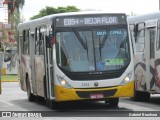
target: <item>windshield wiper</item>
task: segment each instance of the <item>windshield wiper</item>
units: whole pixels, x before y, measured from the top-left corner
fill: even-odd
[[[82,38],[78,32],[74,27],[73,30],[73,31],[77,37],[79,41],[85,50],[86,48],[87,50],[87,47]]]
[[[107,31],[106,30],[106,35],[104,36],[101,44],[101,48],[103,48],[106,41],[108,37]]]

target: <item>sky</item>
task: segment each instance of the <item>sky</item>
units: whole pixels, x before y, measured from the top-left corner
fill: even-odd
[[[67,6],[75,6],[80,9],[83,10],[90,9],[106,11],[106,12],[113,13],[117,12],[129,14],[132,12],[137,15],[144,14],[148,13],[155,12],[159,11],[159,0],[25,0],[25,4],[22,11],[22,14],[26,22],[27,21],[28,21],[30,17],[39,13],[39,11],[47,6],[54,7],[56,8],[60,6],[66,7]],[[4,9],[2,8],[0,8],[0,21],[4,21]]]

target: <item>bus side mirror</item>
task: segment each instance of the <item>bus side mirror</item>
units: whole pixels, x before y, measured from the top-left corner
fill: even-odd
[[[46,46],[47,48],[51,48],[51,37],[49,36],[45,36],[46,42]]]

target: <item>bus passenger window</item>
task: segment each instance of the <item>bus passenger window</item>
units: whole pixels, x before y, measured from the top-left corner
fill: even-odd
[[[38,55],[39,55],[39,29],[36,28],[36,32],[35,43],[35,54]]]
[[[144,50],[144,45],[145,31],[143,30],[139,30],[136,37],[137,37],[136,44],[136,48],[137,52],[143,52]]]
[[[23,44],[24,42],[23,47],[23,54],[29,54],[29,30],[24,30],[23,33]]]
[[[44,53],[44,46],[43,48],[44,44],[43,45],[44,37],[44,33],[40,33],[40,39],[39,43],[40,51],[40,55],[43,55]]]
[[[159,38],[158,36],[157,40],[156,46],[157,45],[156,47],[159,52],[160,48],[160,29],[158,29],[158,33],[157,31]]]
[[[156,30],[150,30],[150,58],[155,58],[155,54],[153,53],[155,53],[154,48],[155,34],[156,36],[155,31]]]

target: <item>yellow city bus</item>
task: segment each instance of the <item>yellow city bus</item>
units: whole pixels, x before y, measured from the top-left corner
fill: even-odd
[[[28,99],[30,101],[34,101],[39,96],[44,97],[48,106],[52,108],[64,101],[89,100],[105,101],[106,104],[113,106],[117,106],[119,102],[119,97],[129,97],[133,96],[134,81],[133,61],[133,54],[126,15],[122,14],[97,12],[77,12],[73,13],[67,13],[50,15],[42,18],[19,24],[18,26],[19,38],[18,42],[19,56],[19,69],[20,85],[22,90],[27,91]]]

